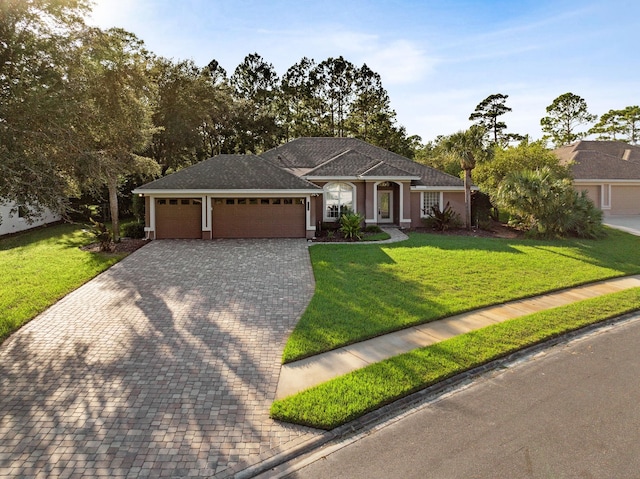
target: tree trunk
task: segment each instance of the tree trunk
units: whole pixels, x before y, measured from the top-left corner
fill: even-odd
[[[120,242],[119,217],[118,205],[117,192],[117,175],[112,175],[107,180],[107,184],[108,188],[110,209],[112,224],[112,233],[114,242]]]
[[[471,184],[471,169],[465,169],[464,188],[465,186],[465,221],[466,229],[471,230],[471,192],[470,188]]]

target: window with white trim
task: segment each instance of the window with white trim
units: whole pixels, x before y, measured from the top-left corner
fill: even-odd
[[[324,186],[324,209],[325,220],[330,221],[335,221],[339,220],[342,214],[348,211],[354,211],[354,195],[353,186],[347,183],[341,182],[337,183],[330,183]]]
[[[431,216],[432,208],[434,206],[440,210],[441,210],[440,198],[441,196],[440,192],[434,191],[430,191],[426,192],[422,192],[422,204],[421,217],[426,217]]]

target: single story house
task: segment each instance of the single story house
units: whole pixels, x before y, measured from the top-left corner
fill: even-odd
[[[612,215],[640,215],[640,147],[620,141],[583,141],[559,148],[553,151],[560,159],[562,163],[570,166],[573,175],[575,188],[580,191],[585,190],[590,198],[605,216]]]
[[[62,216],[47,209],[40,215],[26,219],[28,207],[24,205],[16,205],[12,203],[0,203],[0,236],[16,233],[62,220]]]
[[[176,238],[223,238],[314,237],[318,224],[339,221],[341,211],[347,209],[362,214],[366,225],[394,225],[404,228],[420,226],[431,206],[435,205],[442,209],[448,202],[460,215],[464,215],[464,185],[462,180],[394,153],[353,138],[316,137],[296,139],[258,155],[219,155],[137,188],[133,193],[144,196],[146,209],[146,234],[149,239]]]

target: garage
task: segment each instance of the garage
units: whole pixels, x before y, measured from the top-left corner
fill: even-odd
[[[155,200],[156,226],[156,239],[198,239],[202,238],[202,228],[201,224],[202,212],[202,203],[201,199],[187,198],[158,198]]]
[[[304,198],[214,198],[212,202],[212,237],[217,238],[304,238],[306,234],[306,225],[305,202]]]
[[[636,215],[640,214],[640,185],[614,185],[611,189],[611,209],[609,214],[620,215]]]

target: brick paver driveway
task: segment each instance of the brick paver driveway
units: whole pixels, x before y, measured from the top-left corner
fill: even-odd
[[[191,241],[170,240],[152,242],[62,300],[11,337],[0,348],[0,477],[225,477],[278,451],[314,437],[316,431],[270,421],[267,412],[276,390],[281,354],[286,338],[313,294],[313,280],[305,240],[249,240]]]

